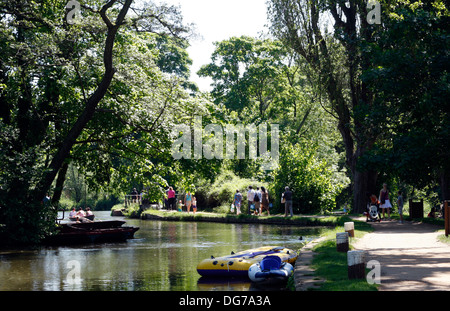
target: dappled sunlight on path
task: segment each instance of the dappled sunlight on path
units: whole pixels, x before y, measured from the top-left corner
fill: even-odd
[[[442,228],[436,226],[422,223],[405,222],[402,224],[395,220],[378,223],[372,223],[375,231],[366,235],[353,243],[355,249],[368,251],[368,256],[367,260],[376,260],[380,262],[381,266],[381,283],[380,290],[395,291],[395,290],[404,291],[414,290],[418,291],[437,290],[450,290],[450,245],[438,241],[438,235],[443,234],[436,231]]]

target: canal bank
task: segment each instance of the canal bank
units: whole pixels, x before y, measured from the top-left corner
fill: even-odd
[[[338,252],[336,245],[336,233],[345,232],[342,220],[349,221],[353,221],[355,225],[355,237],[349,237],[349,244],[350,250],[354,249],[354,245],[368,233],[373,232],[373,227],[368,223],[347,217],[341,220],[337,226],[324,230],[319,238],[309,242],[299,251],[299,256],[296,261],[293,278],[293,288],[298,291],[309,291],[313,290],[326,291],[377,291],[377,285],[368,284],[366,280],[348,280],[347,252]]]
[[[289,217],[284,217],[280,215],[266,216],[255,216],[242,214],[240,215],[199,212],[195,214],[191,213],[181,212],[164,211],[146,210],[139,217],[143,220],[174,221],[197,222],[229,223],[244,224],[260,224],[277,225],[315,227],[328,227],[333,228],[344,223],[350,219],[349,217],[343,216],[304,215]]]

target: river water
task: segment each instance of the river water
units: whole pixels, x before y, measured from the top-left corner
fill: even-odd
[[[0,291],[118,291],[196,291],[219,290],[246,291],[256,289],[248,280],[205,280],[199,276],[195,268],[200,261],[212,255],[216,257],[252,248],[269,245],[286,247],[296,250],[305,242],[312,239],[320,234],[321,228],[248,224],[229,224],[198,222],[173,222],[127,219],[114,216],[114,220],[125,219],[128,225],[140,227],[133,239],[126,242],[54,247],[41,247],[37,249],[0,250]],[[111,220],[110,212],[96,212],[96,220]]]

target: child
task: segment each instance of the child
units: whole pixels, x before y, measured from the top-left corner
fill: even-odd
[[[397,198],[398,211],[400,218],[400,219],[399,223],[403,223],[403,207],[404,203],[401,191],[398,191],[398,200]]]
[[[372,194],[372,196],[370,193],[366,193],[366,195],[368,199],[367,208],[366,212],[364,212],[364,215],[366,215],[366,222],[368,222],[371,217],[370,212],[371,206],[379,206],[379,202],[376,196],[377,195]]]
[[[194,195],[192,198],[192,203],[193,213],[195,214],[197,210],[197,203],[196,198]]]
[[[178,212],[182,212],[182,209],[183,205],[181,200],[179,200],[178,207]]]

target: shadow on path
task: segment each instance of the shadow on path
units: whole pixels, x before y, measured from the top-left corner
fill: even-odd
[[[408,291],[415,290],[419,291],[438,290],[450,290],[450,246],[438,241],[437,236],[442,233],[437,232],[441,227],[435,225],[413,222],[406,222],[402,224],[396,221],[387,221],[379,223],[372,223],[375,231],[366,235],[352,244],[356,249],[368,251],[368,256],[367,260],[376,260],[380,262],[381,266],[381,283],[380,290],[395,291],[393,290]]]

